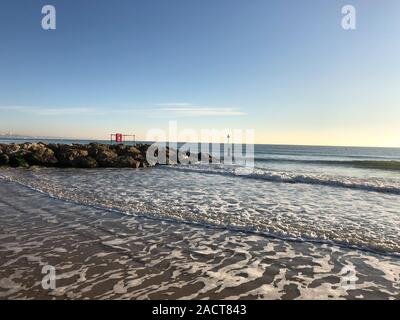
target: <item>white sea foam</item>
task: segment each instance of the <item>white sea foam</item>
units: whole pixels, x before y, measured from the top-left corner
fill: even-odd
[[[388,299],[398,297],[400,292],[399,281],[400,263],[398,258],[318,243],[284,241],[247,233],[196,226],[184,223],[174,223],[140,217],[115,214],[109,211],[52,199],[47,196],[16,184],[0,182],[1,203],[0,225],[7,237],[1,238],[0,251],[0,298],[11,299],[43,298],[94,299],[234,299],[240,298],[255,299],[354,299],[358,297]],[[51,170],[45,170],[47,188],[64,178],[68,184],[73,176],[75,192],[84,191],[80,183],[95,183],[95,188],[102,184],[101,175],[105,175],[104,179],[111,178],[104,172],[87,172],[66,171],[62,178]],[[49,262],[56,268],[57,285],[55,290],[43,290],[41,286],[42,276],[41,267]],[[359,279],[354,290],[344,290],[340,285],[342,268],[349,265],[355,266]],[[55,224],[48,222],[47,216],[53,216],[61,223]],[[120,172],[119,179],[129,177],[128,173]],[[70,196],[70,191],[64,190],[63,196]],[[57,195],[61,191],[55,188],[52,194]],[[32,183],[38,175],[31,175]],[[112,186],[117,186],[122,180],[118,180]],[[185,176],[174,176],[179,180]],[[147,171],[150,176],[155,172]],[[103,196],[105,190],[99,190]]]
[[[400,180],[395,180],[372,178],[365,179],[355,177],[326,175],[318,174],[301,174],[284,171],[274,171],[261,168],[248,169],[243,167],[235,166],[213,165],[215,166],[200,165],[193,166],[183,166],[169,167],[169,169],[207,174],[216,174],[230,176],[236,176],[245,179],[252,179],[263,180],[273,182],[310,184],[353,189],[400,195]]]
[[[303,181],[292,173],[261,170],[253,173],[253,177],[236,176],[233,168],[220,167],[208,168],[201,166],[192,167],[162,167],[145,170],[115,169],[84,170],[70,169],[65,170],[46,168],[30,170],[20,169],[1,169],[0,175],[28,186],[53,197],[116,211],[130,215],[142,215],[165,220],[172,220],[259,233],[284,239],[291,239],[333,243],[400,255],[400,244],[398,235],[400,234],[400,203],[398,194],[383,192],[370,192],[369,188],[388,188],[391,182],[396,189],[395,182],[374,180],[364,181],[359,178],[325,177],[307,177],[308,181],[318,181],[318,183],[281,183],[295,180]],[[334,180],[353,187],[332,187]],[[361,184],[362,188],[354,187]]]

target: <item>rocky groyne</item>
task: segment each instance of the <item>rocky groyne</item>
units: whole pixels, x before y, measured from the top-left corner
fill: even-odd
[[[186,152],[178,157],[176,151],[167,147],[163,149],[163,153],[162,162],[157,159],[160,148],[152,153],[152,160],[148,161],[147,154],[150,144],[139,144],[132,146],[121,144],[111,145],[95,143],[85,144],[48,144],[40,142],[38,143],[8,144],[0,144],[0,166],[23,167],[35,166],[58,167],[94,168],[99,167],[131,168],[148,167],[161,164],[178,164],[182,162],[188,163],[200,160],[204,158],[211,161],[211,157],[207,155],[196,154],[194,155]]]

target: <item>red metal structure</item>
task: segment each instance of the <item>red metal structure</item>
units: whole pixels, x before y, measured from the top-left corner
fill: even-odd
[[[116,133],[115,136],[115,142],[118,143],[122,143],[123,141],[123,135],[120,133]]]
[[[132,135],[128,135],[120,133],[116,133],[114,134],[110,134],[110,142],[111,144],[116,143],[124,143],[128,140],[126,140],[127,137],[131,137],[132,138],[132,142],[135,146],[136,142],[135,139],[136,139],[134,134]]]

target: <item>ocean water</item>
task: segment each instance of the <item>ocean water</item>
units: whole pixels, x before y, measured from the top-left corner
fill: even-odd
[[[276,145],[256,145],[254,155],[254,171],[241,175],[240,166],[217,164],[207,165],[203,164],[168,166],[134,170],[130,169],[70,169],[44,168],[22,169],[0,168],[0,177],[28,186],[52,197],[115,211],[127,215],[142,216],[164,220],[182,222],[198,226],[215,227],[241,231],[286,240],[296,240],[331,244],[394,256],[400,256],[400,149],[374,148],[291,146]]]
[[[105,299],[240,298],[247,299],[400,299],[400,149],[255,145],[254,168],[250,171],[237,164],[196,164],[134,169],[118,169],[0,168],[0,298],[15,299],[38,298],[80,299],[84,298]],[[58,282],[56,290],[49,291],[41,289],[42,265],[55,265]],[[86,143],[90,141],[51,141],[66,143]],[[352,278],[354,287],[347,287],[349,274]]]

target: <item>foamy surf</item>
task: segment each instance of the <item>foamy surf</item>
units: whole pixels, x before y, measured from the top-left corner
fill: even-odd
[[[329,159],[331,160],[314,159],[309,157],[305,159],[276,157],[275,158],[267,157],[257,157],[255,160],[258,162],[281,162],[296,163],[310,165],[336,166],[350,167],[370,169],[376,169],[394,171],[400,171],[400,160],[359,160],[341,160]],[[385,159],[384,157],[381,158]]]
[[[398,258],[383,256],[336,246],[304,242],[290,242],[237,232],[132,216],[121,216],[108,211],[52,199],[40,193],[0,180],[1,208],[0,224],[4,234],[0,236],[0,299],[230,299],[396,299],[400,293],[399,282],[400,263]],[[57,287],[53,290],[42,290],[42,265],[50,263],[57,269]],[[349,289],[342,286],[342,271],[349,266],[354,267],[358,279],[355,288]]]
[[[146,170],[101,169],[97,170],[57,169],[37,169],[29,170],[1,169],[1,175],[12,181],[17,182],[55,198],[114,211],[129,215],[144,216],[165,220],[189,223],[266,235],[281,239],[327,243],[387,254],[396,255],[400,254],[400,245],[398,237],[400,233],[400,206],[397,194],[370,192],[349,188],[334,188],[323,184],[291,183],[279,183],[235,174],[234,168],[220,168],[206,169],[200,166],[188,167],[163,167]]]
[[[400,182],[395,180],[381,179],[376,179],[372,178],[364,179],[354,177],[311,174],[297,174],[292,172],[278,171],[273,171],[260,168],[247,168],[239,166],[213,165],[215,166],[203,165],[193,165],[189,166],[181,166],[169,167],[169,169],[178,170],[189,172],[194,172],[206,174],[216,174],[229,176],[233,176],[244,179],[252,179],[263,180],[271,182],[296,183],[318,185],[361,190],[400,195]]]

